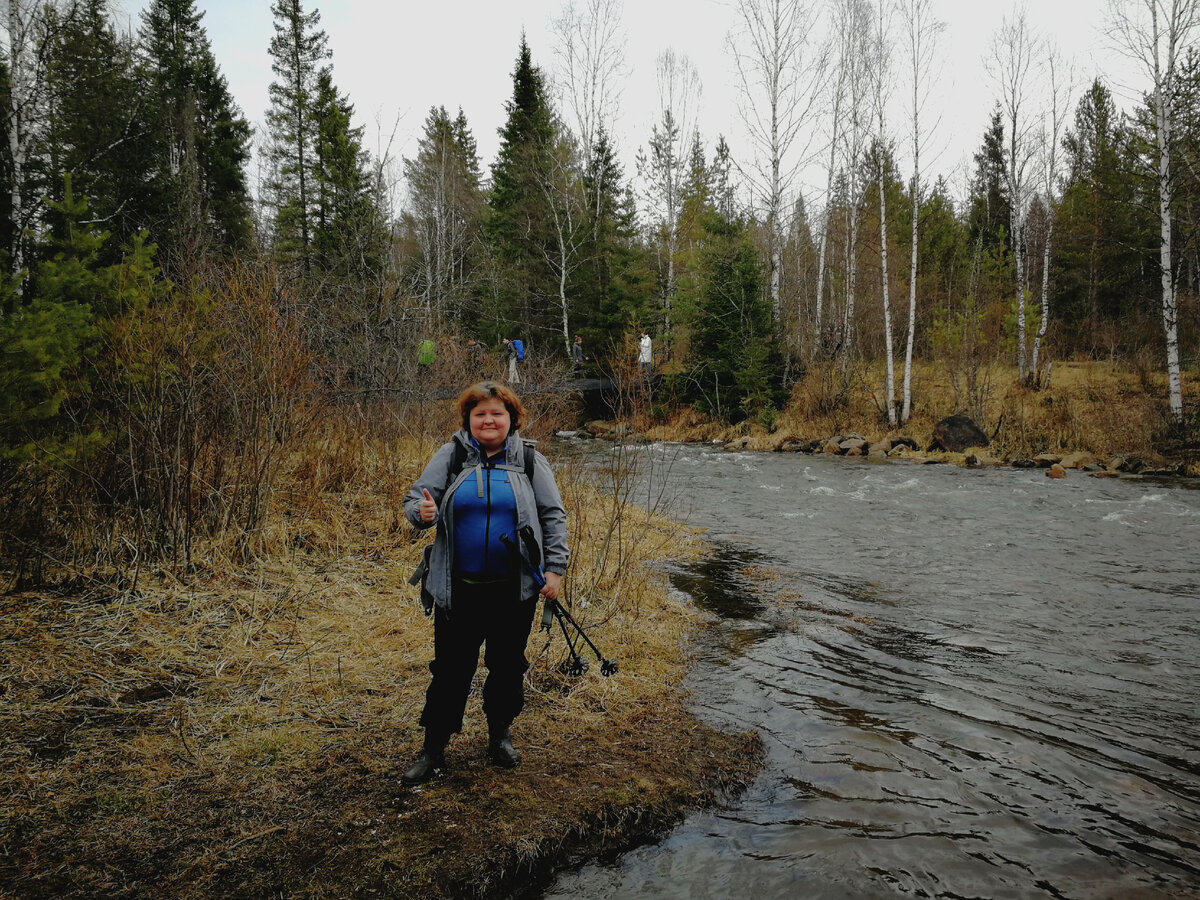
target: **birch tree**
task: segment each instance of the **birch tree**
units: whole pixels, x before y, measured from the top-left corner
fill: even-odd
[[[626,43],[619,0],[582,0],[582,7],[568,0],[561,16],[552,22],[552,29],[557,39],[555,50],[559,88],[563,96],[563,107],[569,110],[574,123],[572,127],[583,162],[583,171],[594,169],[594,154],[602,133],[611,134],[621,95],[621,80],[626,73],[625,47]],[[593,192],[588,201],[594,218],[599,218],[600,194]]]
[[[583,182],[577,162],[576,150],[569,135],[560,130],[552,137],[552,143],[545,155],[547,167],[539,182],[548,214],[548,224],[554,240],[544,250],[547,265],[557,278],[557,294],[564,351],[569,358],[571,353],[571,339],[567,285],[569,276],[579,261],[583,215],[586,202],[583,193]]]
[[[804,0],[737,0],[739,28],[728,40],[738,75],[738,85],[745,102],[739,109],[757,155],[749,178],[764,207],[768,234],[768,286],[775,323],[781,322],[780,291],[783,236],[789,225],[783,221],[798,168],[807,161],[813,123],[823,85],[826,57],[813,38],[818,21],[816,6]]]
[[[1057,48],[1048,45],[1044,65],[1048,96],[1048,104],[1041,130],[1041,151],[1040,155],[1042,188],[1047,214],[1046,230],[1042,250],[1042,274],[1040,296],[1040,321],[1034,338],[1030,363],[1030,376],[1036,384],[1040,379],[1040,357],[1043,340],[1047,330],[1050,316],[1049,295],[1049,279],[1055,216],[1059,189],[1058,152],[1063,138],[1071,96],[1070,78],[1064,61]]]
[[[689,170],[689,146],[695,126],[696,111],[701,91],[701,82],[696,68],[686,55],[668,49],[659,54],[657,62],[658,110],[647,153],[639,154],[638,171],[645,183],[650,219],[661,238],[666,270],[662,291],[665,328],[669,332],[671,325],[671,305],[677,289],[675,264],[679,238],[679,221],[683,206],[683,189]]]
[[[826,169],[825,208],[821,223],[818,247],[817,272],[814,311],[814,338],[811,354],[815,356],[822,343],[824,311],[824,292],[826,276],[828,245],[832,222],[834,186],[837,177],[838,153],[841,145],[842,111],[847,79],[848,44],[846,2],[835,4],[832,22],[834,57],[829,93],[830,127]]]
[[[8,141],[10,206],[8,228],[11,232],[10,253],[10,273],[14,276],[16,295],[22,296],[26,262],[25,232],[38,213],[40,204],[27,195],[28,169],[31,154],[42,124],[47,83],[47,63],[53,35],[47,25],[52,19],[59,22],[67,21],[74,15],[75,3],[46,3],[33,0],[7,0],[3,25],[6,31],[3,62],[7,67],[6,93],[4,97],[3,122]],[[46,15],[51,10],[58,10],[54,17]]]
[[[1005,175],[1010,203],[1010,234],[1016,272],[1017,353],[1018,376],[1022,382],[1028,378],[1027,302],[1028,278],[1026,232],[1033,180],[1031,176],[1034,150],[1033,131],[1034,117],[1029,114],[1029,84],[1032,66],[1037,53],[1037,43],[1022,10],[1013,17],[1005,19],[993,38],[988,62],[991,73],[1000,90],[1000,105],[1006,126]]]
[[[843,370],[847,367],[854,340],[855,308],[857,281],[857,249],[860,212],[864,189],[861,167],[863,149],[870,125],[871,111],[867,108],[871,89],[872,18],[869,0],[842,0],[844,17],[842,36],[842,64],[845,69],[846,100],[848,105],[844,117],[848,124],[842,131],[842,172],[846,186],[845,209],[846,225],[844,230],[846,270],[841,349],[841,362]]]
[[[937,39],[945,25],[933,17],[930,0],[901,0],[904,20],[910,93],[908,110],[911,130],[912,168],[910,195],[912,207],[908,312],[900,422],[907,422],[911,416],[912,404],[911,378],[915,337],[918,272],[919,227],[922,196],[922,153],[926,133],[923,114],[929,95],[930,81],[936,56]]]
[[[886,108],[889,95],[890,59],[887,34],[886,0],[878,0],[872,54],[876,127],[877,185],[879,200],[880,259],[881,273],[881,297],[885,345],[885,399],[889,424],[897,424],[895,400],[895,369],[889,286],[887,218],[885,174],[888,142]]]
[[[1180,68],[1187,50],[1193,45],[1200,22],[1200,0],[1110,0],[1109,9],[1111,34],[1122,51],[1140,65],[1150,82],[1150,98],[1154,117],[1153,148],[1158,198],[1159,254],[1162,316],[1165,339],[1169,413],[1174,422],[1183,423],[1183,407],[1177,319],[1176,272],[1172,246],[1172,203],[1175,191],[1172,168],[1172,147],[1177,110]]]

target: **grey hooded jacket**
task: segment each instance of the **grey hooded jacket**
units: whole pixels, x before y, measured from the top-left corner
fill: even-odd
[[[425,550],[422,562],[409,583],[422,583],[421,600],[427,614],[435,605],[450,609],[454,543],[453,496],[460,486],[483,476],[476,472],[482,461],[480,450],[465,429],[460,429],[435,454],[406,496],[404,506],[406,518],[417,529],[437,526],[436,538]],[[509,471],[517,509],[517,530],[530,525],[541,550],[542,566],[545,572],[565,574],[569,559],[565,509],[551,468],[546,458],[513,431],[506,441],[504,468]],[[419,506],[423,498],[423,490],[427,490],[439,508],[433,524],[421,521]],[[540,586],[526,568],[522,566],[520,588],[522,597],[534,597],[540,592]],[[456,442],[466,450],[466,457],[461,471],[447,487]],[[525,453],[535,453],[532,480],[525,477]]]

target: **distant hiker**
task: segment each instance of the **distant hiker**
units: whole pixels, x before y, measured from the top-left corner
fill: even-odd
[[[469,360],[473,368],[478,368],[482,362],[487,350],[486,344],[471,337],[466,343]]]
[[[523,342],[518,339],[511,340],[507,338],[502,338],[507,367],[507,379],[511,385],[521,382],[517,364],[524,358]]]
[[[580,377],[585,359],[582,347],[582,338],[576,335],[572,348],[572,373],[574,377]]]
[[[417,364],[427,371],[432,367],[435,360],[435,345],[433,340],[429,339],[425,339],[419,342],[417,353]]]
[[[642,331],[638,347],[638,360],[639,368],[643,377],[648,379],[652,372],[652,340],[646,331]]]
[[[488,757],[497,767],[514,768],[522,759],[512,743],[510,726],[524,706],[523,679],[528,666],[525,654],[539,594],[549,602],[557,599],[569,559],[566,513],[549,462],[518,434],[526,413],[521,401],[508,386],[485,380],[463,391],[456,400],[462,427],[435,454],[405,498],[404,511],[409,522],[420,530],[436,525],[436,534],[411,582],[420,580],[422,604],[434,617],[434,658],[429,667],[432,674],[419,724],[424,728],[424,746],[401,780],[410,786],[430,780],[445,765],[444,749],[451,735],[460,731],[481,645],[488,674],[481,693],[489,730]],[[520,559],[508,548],[513,542],[520,547]],[[540,568],[545,582],[541,588],[534,573]]]

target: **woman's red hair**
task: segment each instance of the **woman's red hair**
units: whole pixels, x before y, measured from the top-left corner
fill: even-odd
[[[526,413],[525,409],[520,399],[511,388],[504,384],[491,381],[483,381],[470,386],[459,395],[456,402],[464,430],[470,430],[469,420],[471,412],[480,402],[489,399],[499,399],[507,408],[511,421],[511,430],[517,430],[523,425]]]

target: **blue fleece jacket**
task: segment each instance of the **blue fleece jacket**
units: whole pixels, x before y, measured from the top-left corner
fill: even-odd
[[[516,502],[508,471],[503,468],[504,456],[503,452],[487,460],[475,470],[476,478],[467,480],[453,495],[455,569],[466,578],[499,579],[509,576],[514,569],[509,553],[500,540],[501,534],[507,534],[511,541],[516,539]]]

